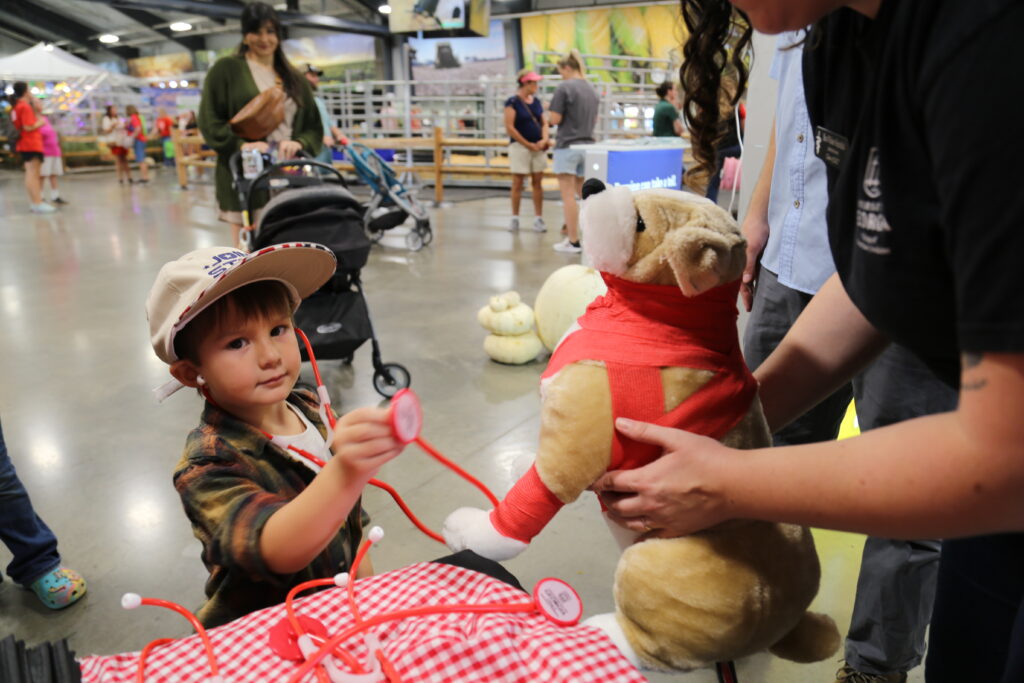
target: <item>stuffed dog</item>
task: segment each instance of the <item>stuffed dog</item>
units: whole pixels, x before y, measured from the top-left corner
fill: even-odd
[[[745,244],[732,217],[711,202],[680,190],[647,190],[634,193],[623,187],[606,188],[599,180],[586,181],[581,216],[586,254],[607,283],[608,292],[596,300],[559,344],[543,376],[540,443],[535,463],[495,510],[458,509],[447,518],[443,533],[452,550],[469,549],[499,562],[519,554],[563,505],[573,501],[607,470],[643,466],[661,455],[657,447],[628,440],[613,428],[618,416],[680,428],[711,436],[734,448],[769,447],[770,438],[752,377],[741,356],[736,327],[739,278],[745,265]],[[780,657],[804,663],[830,658],[839,646],[839,633],[831,618],[806,611],[818,589],[820,570],[811,532],[803,526],[733,519],[708,530],[680,538],[644,540],[618,526],[611,525],[623,548],[613,585],[617,612],[592,618],[635,663],[650,669],[690,670],[768,650]]]

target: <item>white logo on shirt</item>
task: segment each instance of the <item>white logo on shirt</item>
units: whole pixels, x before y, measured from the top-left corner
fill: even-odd
[[[878,255],[890,255],[889,236],[891,228],[884,214],[884,205],[881,199],[882,192],[880,182],[880,166],[878,148],[873,146],[870,150],[862,184],[863,192],[869,199],[857,199],[856,216],[856,244],[860,249]]]
[[[877,199],[881,196],[879,152],[877,147],[871,147],[864,175],[863,186],[864,191],[867,196],[872,199]]]

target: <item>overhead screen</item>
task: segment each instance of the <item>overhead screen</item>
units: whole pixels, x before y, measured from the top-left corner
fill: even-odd
[[[460,37],[487,36],[489,32],[490,0],[391,0],[392,11],[389,17],[389,28],[392,33],[409,33],[420,34],[424,37]]]

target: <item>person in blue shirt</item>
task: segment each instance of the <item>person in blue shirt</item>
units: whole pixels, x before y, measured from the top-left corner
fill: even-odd
[[[304,74],[314,93],[314,99],[322,122],[323,130],[322,147],[315,160],[328,164],[333,164],[332,147],[338,144],[343,135],[337,127],[333,125],[331,117],[327,109],[325,101],[319,93],[319,83],[324,71],[308,63]]]
[[[511,195],[512,214],[508,230],[515,233],[519,228],[519,210],[524,183],[528,174],[531,178],[532,196],[535,214],[533,229],[537,232],[546,232],[546,226],[542,217],[543,199],[542,176],[547,166],[547,150],[550,145],[547,122],[542,103],[536,96],[541,76],[535,72],[526,70],[519,75],[517,93],[506,100],[504,108],[504,120],[506,129],[510,137],[508,152],[511,172],[513,176]]]
[[[755,371],[779,344],[813,296],[835,270],[828,240],[826,217],[827,179],[825,164],[815,154],[802,80],[803,31],[781,34],[770,75],[778,81],[776,115],[766,158],[742,226],[748,246],[742,293],[745,306],[751,313],[744,333],[744,353],[749,366]],[[851,623],[846,642],[845,661],[836,680],[856,680],[865,683],[905,682],[907,671],[921,664],[925,649],[925,636],[933,605],[940,549],[939,540],[899,540],[868,537],[865,543]],[[895,343],[870,366],[812,410],[773,434],[775,446],[806,444],[835,438],[852,394],[860,427],[864,431],[919,416],[955,409],[957,392],[944,384],[907,349]]]

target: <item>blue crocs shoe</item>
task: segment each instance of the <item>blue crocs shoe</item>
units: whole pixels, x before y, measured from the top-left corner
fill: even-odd
[[[64,567],[60,567],[45,574],[31,583],[29,587],[46,607],[56,610],[65,608],[73,604],[83,597],[86,591],[86,580],[74,570]]]

